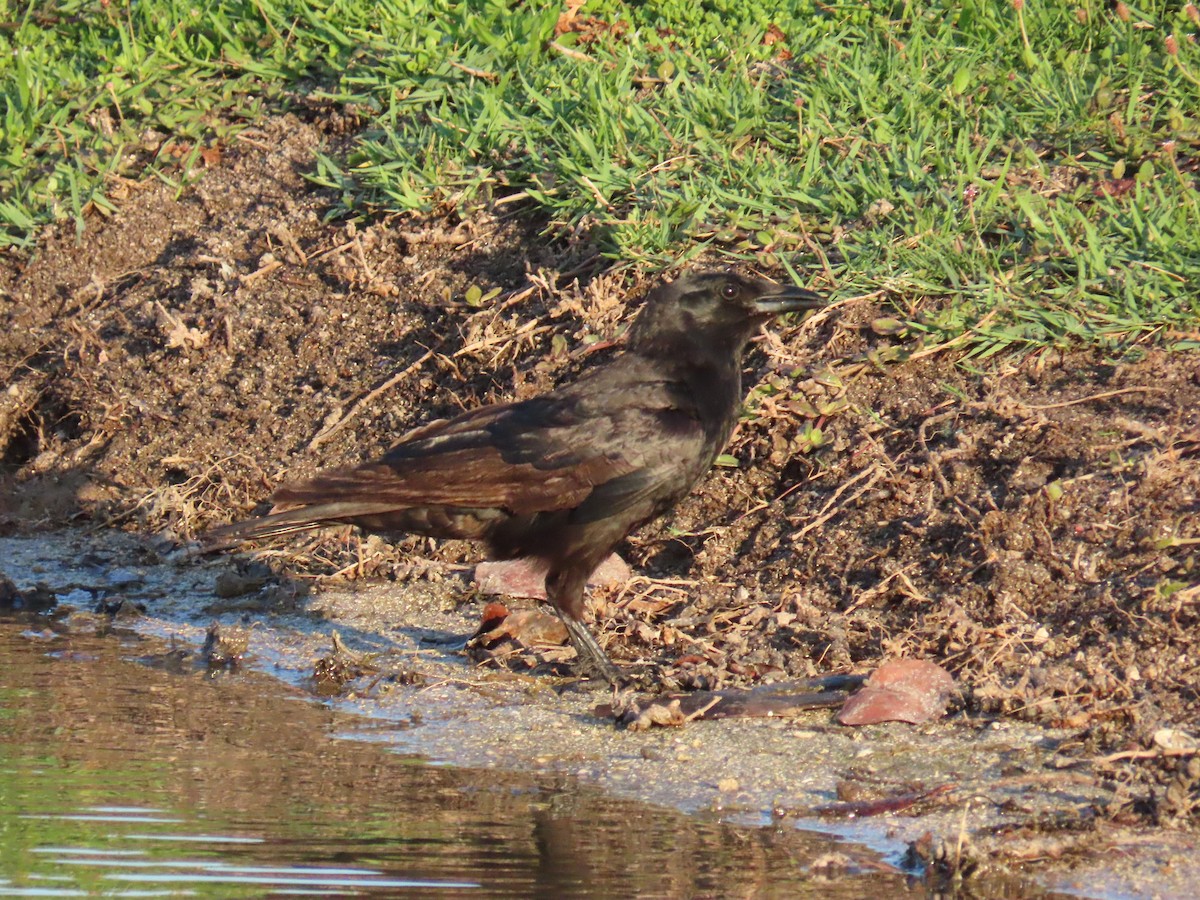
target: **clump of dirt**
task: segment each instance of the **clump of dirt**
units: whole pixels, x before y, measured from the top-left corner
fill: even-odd
[[[849,299],[827,312],[767,335],[748,358],[748,409],[729,449],[738,466],[718,469],[672,514],[632,537],[623,552],[648,577],[600,598],[603,640],[618,660],[649,659],[667,686],[696,688],[873,668],[887,656],[933,659],[956,673],[972,713],[1007,715],[1077,729],[1073,753],[1129,785],[1129,803],[1107,812],[1196,825],[1200,794],[1187,763],[1196,751],[1158,752],[1154,736],[1200,720],[1200,361],[1147,348],[1124,362],[1096,353],[1043,353],[973,372],[950,350],[916,352],[904,362],[882,363],[897,342],[876,299]],[[505,205],[471,215],[393,216],[366,224],[323,222],[331,197],[305,180],[315,146],[339,136],[315,115],[283,118],[222,151],[204,179],[180,196],[157,182],[142,185],[110,221],[98,222],[79,240],[66,231],[49,236],[32,259],[1,257],[0,525],[11,531],[56,526],[77,519],[186,538],[257,510],[280,481],[379,454],[401,433],[427,420],[486,402],[530,395],[568,379],[619,336],[645,286],[640,274],[607,266],[585,236],[552,237]],[[287,567],[313,575],[418,577],[431,566],[479,558],[467,545],[410,539],[394,547],[344,536],[300,539]]]

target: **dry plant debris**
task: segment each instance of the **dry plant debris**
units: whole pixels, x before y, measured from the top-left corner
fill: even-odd
[[[604,642],[619,661],[650,671],[667,690],[723,690],[834,673],[862,675],[893,656],[936,662],[962,686],[967,715],[1017,717],[1073,730],[1063,753],[1081,765],[1125,753],[1098,767],[1119,777],[1129,799],[1110,814],[1197,824],[1189,756],[1172,756],[1153,742],[1160,729],[1190,730],[1200,713],[1200,368],[1195,357],[1132,346],[1121,356],[1048,350],[975,368],[947,348],[922,348],[888,327],[883,296],[846,299],[824,316],[767,333],[747,360],[747,410],[717,470],[667,519],[637,533],[621,552],[638,575],[625,587],[594,592]],[[321,221],[333,198],[302,179],[313,146],[338,130],[315,113],[273,122],[259,143],[229,146],[201,183],[178,198],[166,185],[146,185],[114,217],[83,234],[56,232],[30,258],[0,258],[0,528],[25,531],[83,521],[186,540],[208,527],[250,514],[281,480],[378,454],[399,434],[433,416],[547,389],[614,347],[646,284],[644,273],[604,267],[585,230],[558,240],[498,209],[469,217],[401,216],[362,224]],[[337,531],[264,552],[283,601],[303,609],[310,587],[330,578],[459,579],[477,560],[466,545],[407,539],[395,544]]]

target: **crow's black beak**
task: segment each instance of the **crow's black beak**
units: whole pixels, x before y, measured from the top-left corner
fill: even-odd
[[[755,299],[755,311],[764,315],[774,315],[803,310],[811,310],[823,306],[827,299],[822,295],[807,289],[785,285],[771,285]]]

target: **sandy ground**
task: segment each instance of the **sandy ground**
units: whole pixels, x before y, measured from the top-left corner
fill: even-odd
[[[1180,829],[1146,829],[1104,814],[1121,796],[1122,787],[1073,751],[1078,732],[965,712],[925,726],[890,724],[855,729],[837,726],[829,709],[785,719],[729,719],[640,732],[619,729],[596,709],[610,699],[606,692],[572,679],[479,669],[459,649],[480,616],[481,601],[461,603],[462,586],[355,583],[310,593],[302,608],[282,600],[276,585],[236,598],[225,596],[232,566],[227,559],[202,558],[130,535],[73,531],[0,539],[5,569],[23,592],[53,592],[75,628],[119,626],[166,638],[196,652],[215,621],[230,639],[246,642],[242,664],[318,694],[329,685],[313,675],[336,658],[357,671],[328,701],[364,722],[359,733],[403,751],[466,767],[567,776],[601,786],[615,795],[744,824],[783,824],[833,834],[878,851],[898,866],[933,860],[930,884],[965,873],[985,894],[1020,872],[1048,888],[1094,896],[1189,897],[1199,871],[1196,835]],[[335,637],[345,650],[333,654]]]

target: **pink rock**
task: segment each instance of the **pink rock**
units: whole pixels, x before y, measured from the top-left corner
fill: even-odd
[[[920,724],[942,716],[955,689],[953,677],[942,667],[928,661],[905,659],[887,661],[872,674],[863,688],[847,699],[837,717],[840,723],[846,725],[861,725],[892,721],[901,721]]]
[[[514,560],[483,562],[476,566],[474,576],[477,589],[484,594],[536,599],[546,599],[544,584],[545,567],[535,560],[524,558]],[[615,586],[625,583],[632,575],[630,568],[618,555],[614,554],[601,563],[588,582],[590,586]]]

